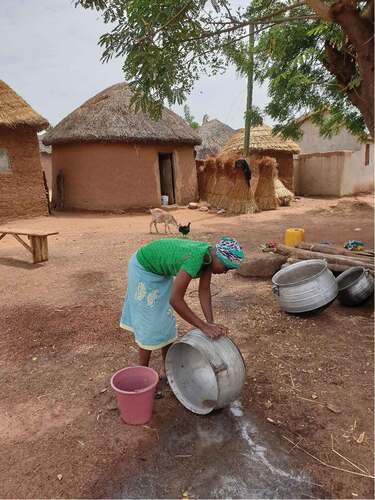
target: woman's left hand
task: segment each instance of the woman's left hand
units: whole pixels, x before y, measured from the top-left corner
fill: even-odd
[[[212,338],[217,338],[222,336],[226,336],[229,334],[229,330],[227,327],[213,323],[207,323],[203,329],[202,330],[205,335]]]

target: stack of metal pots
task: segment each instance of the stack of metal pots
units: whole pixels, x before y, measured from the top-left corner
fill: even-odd
[[[362,267],[354,267],[347,270],[336,278],[330,270],[325,260],[312,259],[299,262],[282,269],[274,275],[272,279],[273,291],[278,297],[281,309],[289,313],[298,314],[317,311],[329,306],[337,297],[341,304],[353,306],[361,304],[373,294],[374,281],[369,271]]]

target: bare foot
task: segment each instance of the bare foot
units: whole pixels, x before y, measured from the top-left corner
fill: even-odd
[[[155,399],[161,399],[164,397],[164,393],[167,389],[169,386],[167,378],[164,370],[161,370],[159,374],[159,381],[156,387]]]

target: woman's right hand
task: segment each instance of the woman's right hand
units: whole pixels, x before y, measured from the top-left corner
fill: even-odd
[[[205,335],[211,338],[217,338],[221,336],[225,336],[229,334],[229,330],[227,327],[213,323],[206,323],[204,327],[202,330]]]

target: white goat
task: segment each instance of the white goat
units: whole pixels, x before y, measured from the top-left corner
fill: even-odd
[[[157,224],[162,223],[164,223],[165,231],[166,234],[167,232],[167,228],[169,233],[172,233],[169,226],[172,224],[176,226],[178,229],[178,224],[176,220],[172,215],[167,212],[163,210],[158,208],[153,208],[155,209],[150,209],[150,211],[152,219],[150,223],[150,233],[152,233],[152,226],[153,224],[155,228],[157,233],[159,233],[157,226]]]

